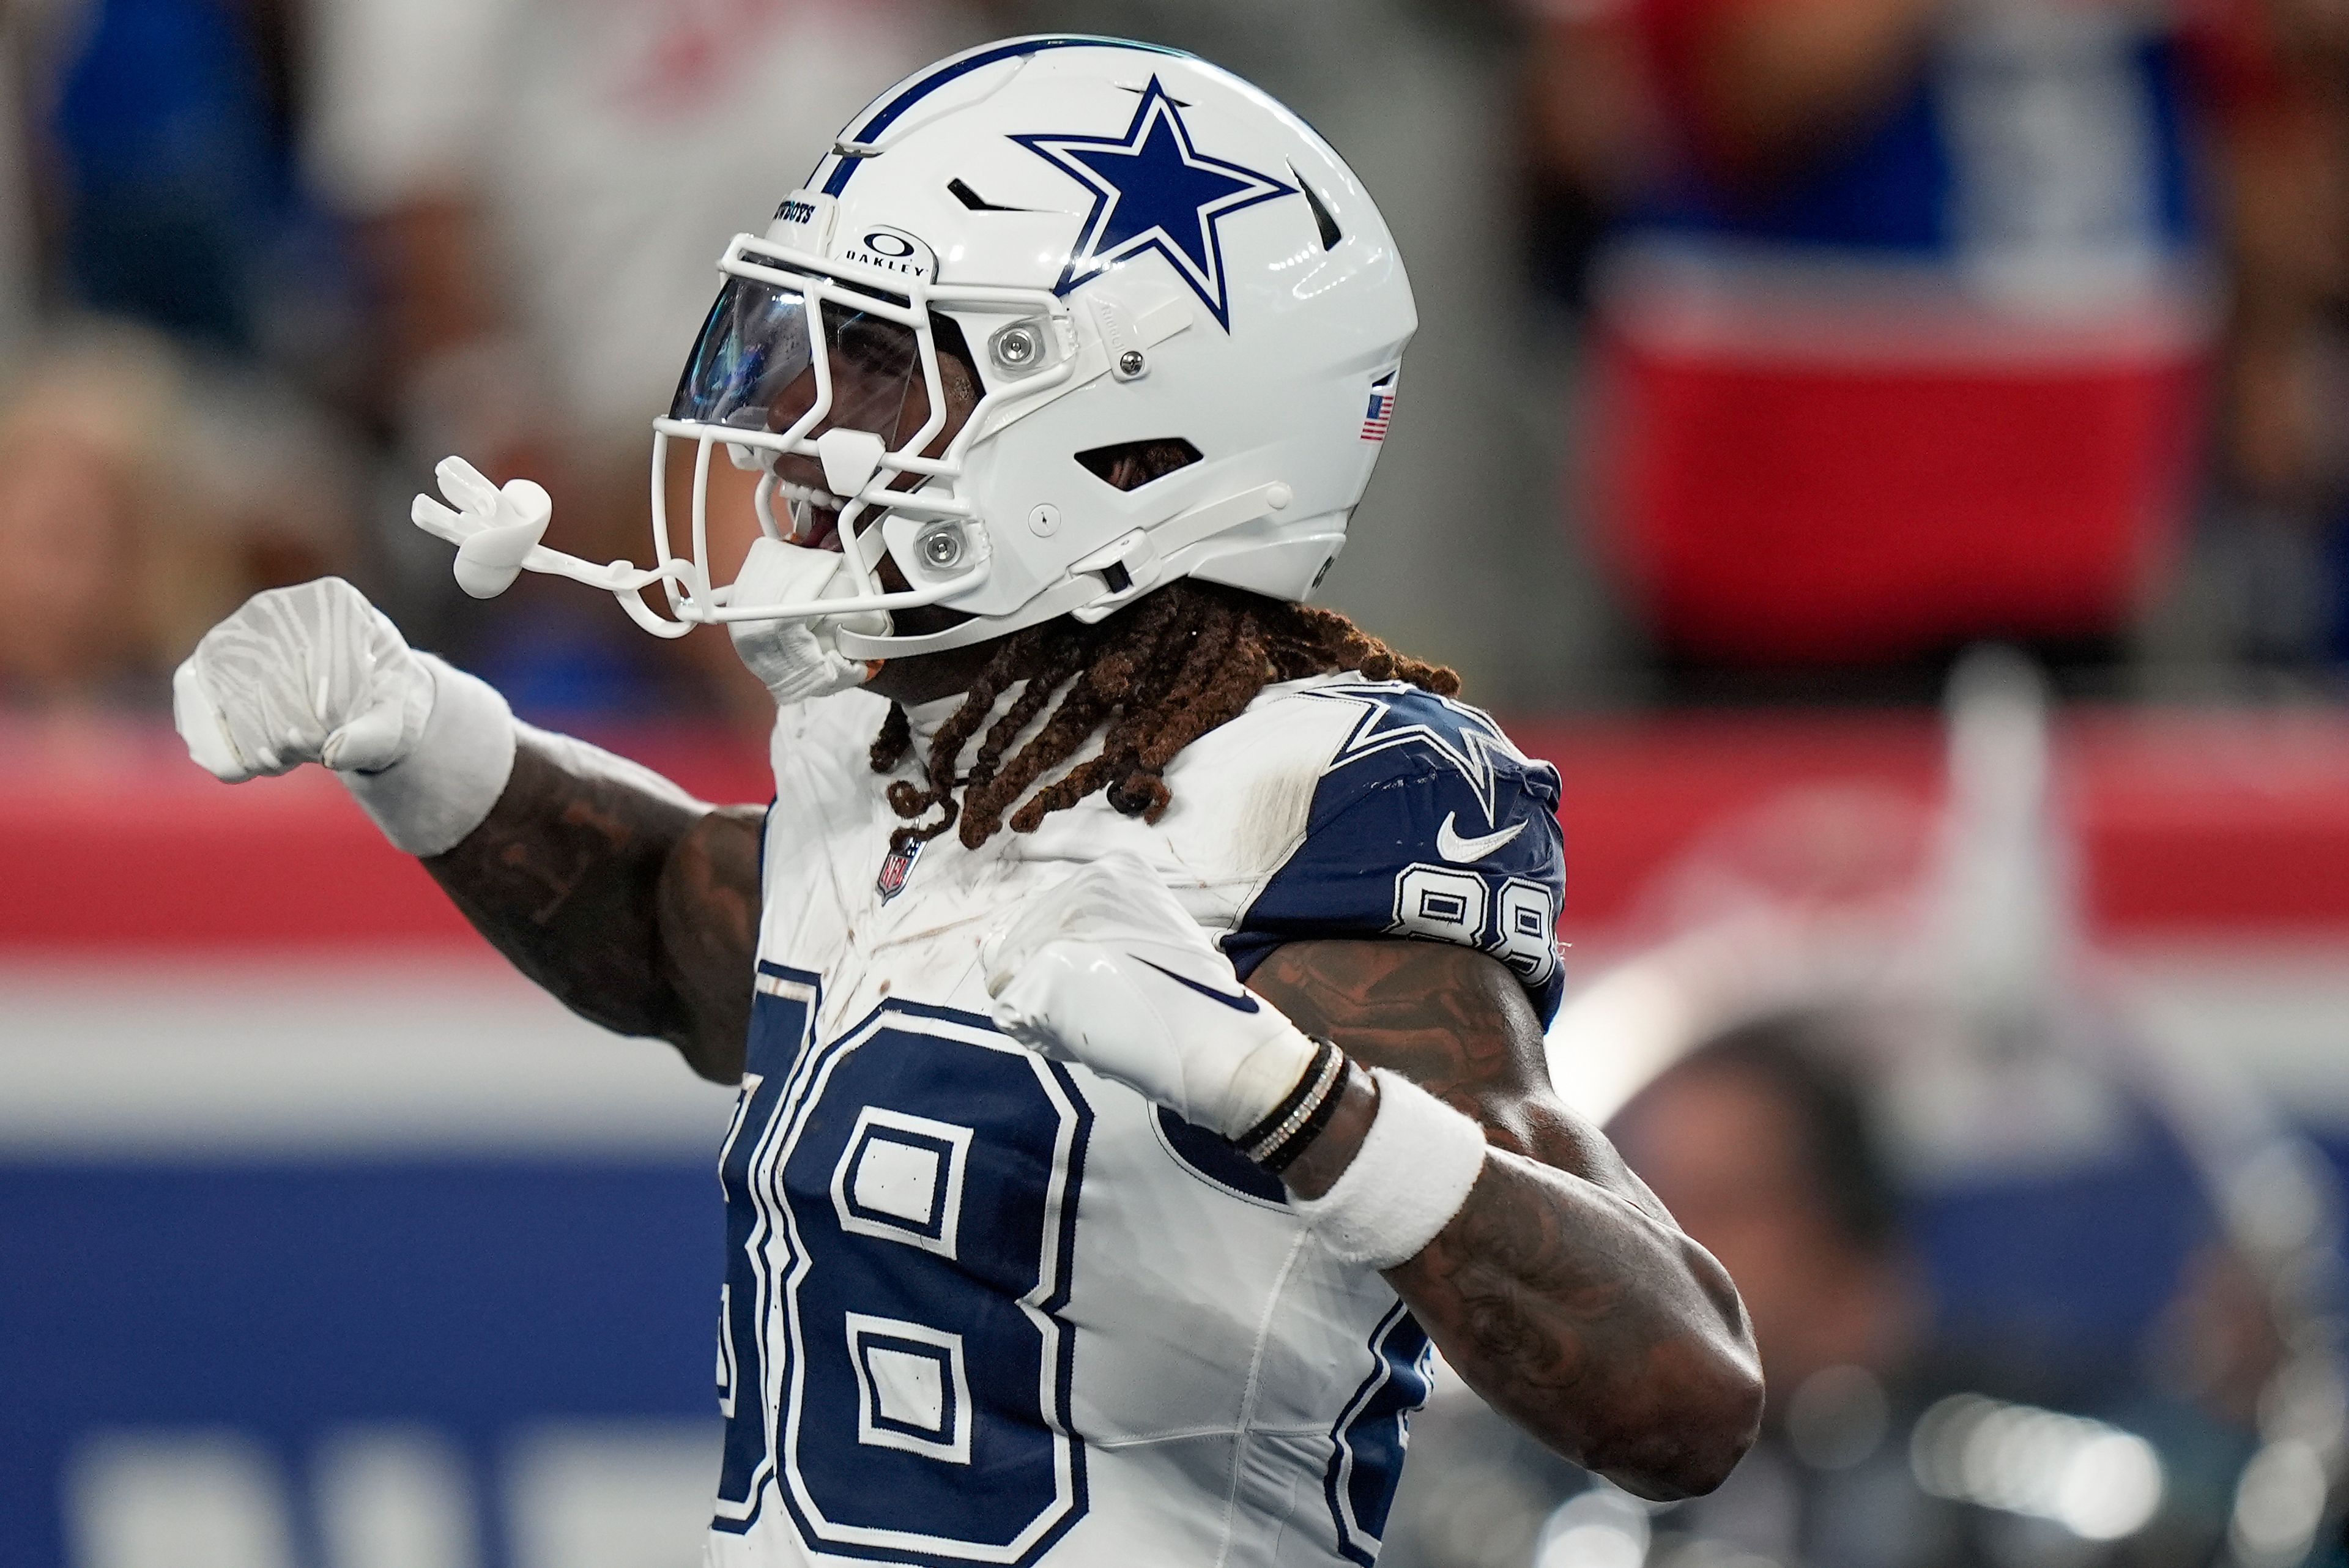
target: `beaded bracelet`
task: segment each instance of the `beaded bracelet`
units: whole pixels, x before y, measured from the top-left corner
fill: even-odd
[[[1283,1172],[1311,1144],[1333,1115],[1341,1097],[1349,1060],[1332,1041],[1315,1038],[1316,1056],[1298,1085],[1268,1116],[1234,1141],[1245,1157],[1276,1176]]]

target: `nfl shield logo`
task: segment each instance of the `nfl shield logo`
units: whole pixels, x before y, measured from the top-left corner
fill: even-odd
[[[885,861],[876,880],[876,889],[885,904],[891,900],[902,891],[924,845],[924,840],[914,839],[902,849],[893,849]]]

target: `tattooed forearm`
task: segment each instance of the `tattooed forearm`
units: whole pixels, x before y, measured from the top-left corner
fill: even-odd
[[[1750,1442],[1760,1414],[1760,1386],[1748,1324],[1726,1272],[1684,1235],[1596,1128],[1573,1115],[1549,1092],[1539,1023],[1511,974],[1489,958],[1430,943],[1299,942],[1275,953],[1249,981],[1308,1032],[1329,1035],[1360,1062],[1404,1074],[1482,1123],[1494,1150],[1462,1210],[1429,1247],[1386,1275],[1461,1375],[1489,1401],[1553,1448],[1647,1496],[1682,1495],[1714,1486]],[[1307,1197],[1327,1190],[1355,1155],[1375,1113],[1375,1086],[1358,1074],[1326,1132],[1285,1175]]]
[[[1387,1275],[1464,1376],[1500,1410],[1560,1450],[1645,1496],[1683,1495],[1716,1485],[1750,1442],[1760,1414],[1759,1388],[1741,1309],[1720,1265],[1671,1226],[1603,1189],[1520,1156],[1495,1150],[1459,1215],[1427,1248]]]
[[[698,1073],[723,1082],[739,1077],[751,992],[752,954],[758,914],[758,812],[753,808],[714,810],[587,748],[525,728],[508,785],[488,818],[454,849],[423,862],[466,918],[522,971],[579,1013],[619,1033],[664,1038],[678,1047]]]

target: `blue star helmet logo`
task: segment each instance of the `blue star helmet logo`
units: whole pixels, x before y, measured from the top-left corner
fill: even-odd
[[[1122,136],[1023,135],[1010,138],[1064,171],[1094,192],[1094,202],[1055,292],[1062,296],[1124,260],[1153,251],[1165,257],[1228,333],[1228,297],[1218,225],[1226,217],[1260,202],[1299,193],[1297,186],[1197,151],[1175,101],[1154,74],[1129,127]]]

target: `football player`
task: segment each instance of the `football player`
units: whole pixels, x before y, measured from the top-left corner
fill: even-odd
[[[674,1044],[698,1073],[740,1088],[720,1160],[730,1222],[717,1344],[726,1438],[709,1556],[712,1563],[1371,1563],[1436,1349],[1483,1396],[1556,1449],[1651,1498],[1711,1489],[1751,1441],[1762,1397],[1746,1318],[1729,1280],[1546,1082],[1542,1028],[1560,997],[1558,778],[1455,696],[1457,680],[1303,602],[1335,556],[1383,440],[1415,311],[1393,241],[1351,171],[1307,125],[1249,86],[1189,56],[1104,39],[1036,37],[978,48],[908,79],[854,120],[761,237],[740,235],[656,446],[654,567],[597,566],[544,547],[545,493],[448,463],[417,520],[458,544],[460,581],[486,596],[531,568],[604,586],[658,634],[720,622],[778,699],[771,807],[713,807],[597,749],[516,722],[495,691],[407,645],[354,589],[331,580],[262,596],[207,637],[176,680],[177,716],[195,758],[229,781],[322,761],[523,971],[593,1021]],[[711,469],[716,454],[757,474],[758,537],[731,584],[711,584]],[[674,445],[694,462],[689,546],[673,551],[662,472]]]

